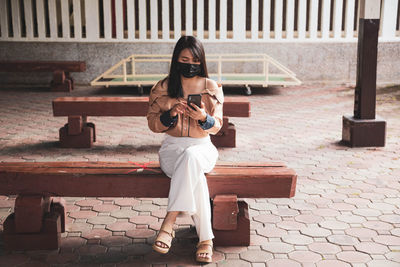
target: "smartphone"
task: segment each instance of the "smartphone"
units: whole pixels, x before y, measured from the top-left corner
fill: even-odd
[[[190,94],[189,96],[188,94],[188,98],[187,102],[190,107],[194,110],[196,109],[191,106],[189,105],[192,103],[193,103],[199,107],[200,109],[201,105],[201,94]]]

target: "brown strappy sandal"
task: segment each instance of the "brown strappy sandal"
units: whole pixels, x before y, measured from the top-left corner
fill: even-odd
[[[197,247],[196,256],[196,260],[197,262],[210,263],[212,262],[213,249],[213,245],[212,240],[208,240],[200,242],[199,242],[196,247]],[[200,257],[200,254],[204,253],[202,254],[207,254],[210,256],[208,257]]]
[[[165,254],[168,252],[171,246],[172,239],[175,237],[175,232],[173,229],[171,233],[170,233],[162,229],[160,229],[156,239],[152,247],[154,250],[160,253]],[[166,248],[158,246],[156,243],[156,242],[160,242],[166,245],[167,246]]]

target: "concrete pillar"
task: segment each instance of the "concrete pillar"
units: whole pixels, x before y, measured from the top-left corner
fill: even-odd
[[[376,84],[377,62],[377,55],[380,15],[380,0],[360,0],[360,11],[357,54],[357,73],[355,93],[354,112],[354,116],[343,116],[342,141],[352,147],[360,147],[381,146],[385,146],[386,127],[386,123],[383,119],[375,117],[376,101]]]

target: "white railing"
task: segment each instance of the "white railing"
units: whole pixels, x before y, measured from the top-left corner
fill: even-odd
[[[175,42],[182,34],[193,35],[205,42],[350,42],[357,40],[358,0],[165,0],[0,0],[0,41],[93,42]],[[380,41],[400,41],[399,19],[399,0],[382,0],[382,8],[380,28]]]

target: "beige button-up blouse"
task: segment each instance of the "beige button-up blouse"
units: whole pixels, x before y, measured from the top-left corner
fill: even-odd
[[[171,109],[174,105],[178,103],[178,99],[169,97],[167,89],[168,83],[166,80],[163,84],[160,80],[151,90],[149,100],[149,109],[147,115],[148,125],[152,132],[160,133],[164,132],[175,137],[191,137],[198,138],[205,137],[209,134],[216,134],[221,129],[223,120],[223,104],[224,98],[221,84],[214,88],[206,88],[201,92],[203,101],[205,105],[205,109],[208,115],[214,118],[215,124],[210,128],[204,131],[198,121],[191,118],[187,115],[182,114],[178,114],[178,118],[174,124],[169,127],[164,125],[160,120],[160,116],[165,112]]]

